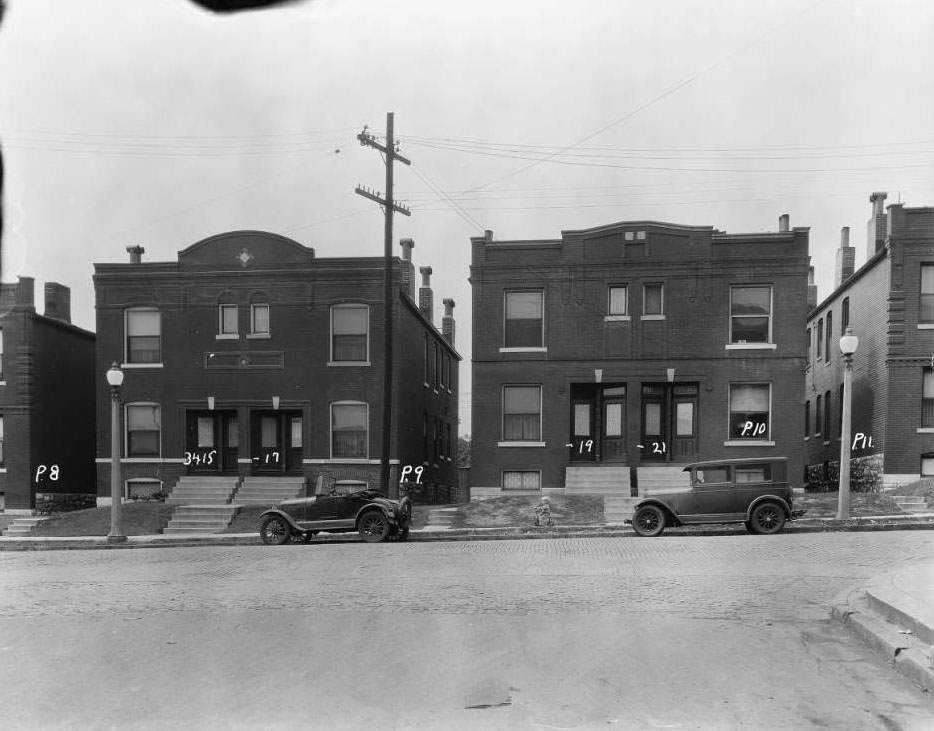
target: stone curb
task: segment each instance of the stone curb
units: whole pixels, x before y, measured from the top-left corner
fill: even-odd
[[[865,590],[843,592],[834,599],[831,609],[831,615],[852,633],[895,667],[897,671],[911,680],[927,692],[934,692],[934,671],[929,655],[918,647],[919,643],[917,639],[901,634],[888,623],[881,619],[870,610]]]
[[[207,534],[175,537],[163,536],[134,536],[124,543],[108,543],[105,537],[38,537],[22,538],[0,537],[0,550],[61,550],[126,549],[172,547],[261,545],[258,535],[242,533],[238,534]],[[505,527],[462,529],[417,529],[410,533],[409,540],[414,542],[508,540],[598,537],[638,537],[628,525],[613,524],[602,526],[556,526],[545,528],[521,527]],[[896,516],[871,516],[838,521],[834,519],[801,519],[785,526],[784,533],[848,532],[898,530],[934,530],[934,519],[925,517],[921,519]],[[746,535],[745,529],[739,526],[723,527],[696,527],[670,529],[658,538],[689,536],[717,536]],[[315,543],[356,541],[354,534],[336,534],[316,538]]]

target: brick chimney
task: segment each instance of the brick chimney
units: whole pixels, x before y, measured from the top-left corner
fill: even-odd
[[[415,297],[415,278],[414,265],[412,262],[412,250],[414,247],[414,240],[410,238],[405,238],[400,240],[400,245],[403,251],[403,261],[401,274],[403,291],[414,299]]]
[[[9,283],[0,285],[0,305],[5,309],[15,307],[19,309],[24,309],[31,312],[35,312],[34,301],[34,279],[31,277],[24,277],[20,276],[17,283]]]
[[[70,288],[59,283],[53,282],[47,282],[44,287],[44,294],[45,304],[44,315],[49,318],[55,319],[70,324]]]
[[[130,264],[140,264],[142,255],[145,251],[145,248],[137,245],[138,246],[130,246],[126,247],[126,251],[130,254]]]
[[[454,299],[449,298],[443,299],[444,311],[442,319],[441,328],[442,335],[453,347],[455,340],[455,323],[453,315],[453,309],[455,305]]]
[[[836,253],[835,277],[834,282],[834,289],[838,288],[841,284],[853,274],[855,267],[855,249],[849,245],[849,227],[844,226],[841,230],[841,236],[840,247]]]
[[[432,273],[432,268],[429,266],[425,267],[420,267],[420,272],[422,276],[422,283],[419,292],[419,309],[429,322],[433,322],[432,318],[433,308],[433,293],[430,287],[430,277]]]
[[[814,266],[809,266],[808,269],[807,305],[809,310],[813,309],[817,304],[817,286],[814,281],[815,277],[815,270]]]
[[[790,215],[786,213],[787,214],[782,214],[779,218],[779,232],[790,232]]]
[[[873,192],[869,199],[872,204],[872,213],[867,225],[867,241],[866,250],[868,259],[875,255],[884,245],[886,235],[887,225],[884,203],[887,196],[887,192]]]

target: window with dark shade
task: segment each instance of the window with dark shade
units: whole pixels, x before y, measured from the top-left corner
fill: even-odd
[[[841,309],[841,323],[840,334],[843,335],[845,334],[850,322],[850,302],[848,296],[842,300]]]
[[[807,437],[810,435],[810,401],[806,400],[804,406],[804,436]]]
[[[348,458],[359,459],[367,458],[368,454],[367,403],[335,403],[331,405],[332,451],[332,458]]]
[[[770,431],[770,384],[730,384],[730,439],[769,439]]]
[[[831,440],[831,416],[832,412],[831,403],[831,393],[828,389],[824,395],[824,423],[823,434],[825,442]]]
[[[514,292],[506,291],[505,296],[505,322],[504,347],[543,347],[543,292],[539,291],[531,292]]]
[[[816,397],[815,414],[815,425],[814,432],[815,436],[821,435],[822,419],[822,410],[823,398],[821,394]]]
[[[507,441],[541,441],[541,386],[515,386],[503,386],[503,439]]]
[[[644,285],[643,292],[643,315],[660,315],[664,314],[664,292],[662,283],[650,283]]]
[[[824,352],[825,362],[830,362],[831,358],[833,339],[833,326],[832,328],[833,319],[832,312],[828,312],[826,316],[825,343],[825,348]]]
[[[731,343],[765,343],[770,342],[771,318],[771,286],[732,286],[731,291],[731,310],[730,331]]]
[[[817,322],[816,341],[816,357],[818,361],[822,358],[823,350],[823,321],[822,319]]]

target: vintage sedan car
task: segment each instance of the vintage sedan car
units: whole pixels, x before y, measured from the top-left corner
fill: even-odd
[[[673,486],[653,491],[636,504],[631,522],[635,532],[642,536],[659,536],[666,526],[678,526],[707,523],[743,523],[749,532],[759,534],[771,534],[779,532],[786,522],[799,516],[805,511],[793,511],[792,488],[787,479],[787,458],[748,458],[699,462],[688,465],[682,470],[688,474],[683,486]]]
[[[356,532],[367,542],[377,542],[389,539],[405,540],[409,534],[412,512],[412,502],[407,496],[395,501],[376,491],[367,489],[345,494],[334,494],[284,500],[261,514],[259,531],[262,541],[266,544],[277,545],[292,541],[310,542],[313,536],[321,531],[333,533]]]

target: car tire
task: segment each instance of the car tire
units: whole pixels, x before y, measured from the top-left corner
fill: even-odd
[[[665,527],[666,517],[664,511],[660,508],[654,505],[648,505],[638,508],[633,517],[632,524],[635,531],[638,535],[645,537],[654,537],[660,535],[663,531]]]
[[[369,510],[362,515],[359,522],[358,529],[359,535],[367,542],[380,542],[386,539],[390,532],[390,525],[388,520],[381,510]]]
[[[764,502],[759,504],[755,507],[750,515],[749,524],[750,529],[753,533],[761,535],[769,535],[777,533],[782,530],[786,520],[785,512],[780,504],[773,502]]]
[[[406,527],[400,529],[397,534],[396,540],[400,541],[404,541],[408,538],[410,530],[409,526],[404,526]]]
[[[260,536],[263,543],[267,545],[282,545],[289,542],[291,534],[291,527],[283,517],[276,515],[272,515],[265,518],[262,522],[260,528]]]
[[[311,543],[313,535],[311,532],[305,531],[297,532],[291,534],[290,540],[292,543],[299,544],[307,544]]]

